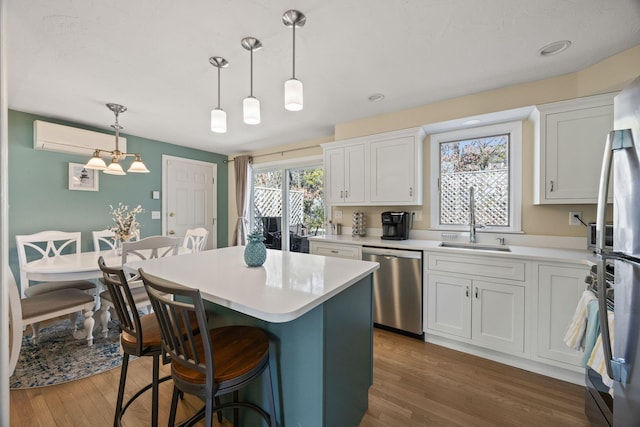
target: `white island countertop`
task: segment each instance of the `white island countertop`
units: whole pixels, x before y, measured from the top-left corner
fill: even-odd
[[[124,266],[125,270],[132,272],[142,267],[145,272],[189,287],[199,289],[204,299],[265,321],[277,323],[287,322],[296,319],[341,292],[379,268],[379,263],[327,257],[293,252],[284,252],[276,250],[268,250],[266,260],[263,266],[250,268],[244,262],[244,246],[235,246],[195,253],[128,263]]]

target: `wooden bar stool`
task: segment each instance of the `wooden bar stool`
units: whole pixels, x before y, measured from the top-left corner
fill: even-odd
[[[196,395],[205,401],[205,406],[180,426],[192,426],[204,417],[206,426],[211,426],[213,414],[227,408],[234,408],[234,425],[239,425],[237,408],[247,408],[256,412],[272,427],[276,426],[274,399],[269,364],[269,339],[267,333],[260,328],[245,326],[228,326],[211,329],[208,333],[207,316],[199,290],[188,288],[161,278],[146,274],[140,268],[139,273],[144,283],[161,329],[163,350],[171,357],[171,374],[174,384],[169,424],[174,426],[178,399],[180,392]],[[267,397],[270,408],[270,414],[254,403],[239,401],[237,392],[248,385],[264,373],[269,392]],[[189,326],[189,320],[193,315],[198,319],[199,331],[194,332]],[[233,392],[233,398],[231,402],[219,404],[219,397]]]
[[[123,353],[123,358],[114,421],[114,426],[121,426],[123,417],[129,405],[150,388],[152,389],[152,426],[156,427],[158,423],[158,384],[169,379],[170,375],[159,379],[159,363],[162,352],[161,345],[161,333],[155,314],[150,314],[140,317],[136,306],[136,302],[145,301],[148,305],[148,298],[143,288],[136,288],[134,293],[128,285],[125,274],[121,268],[111,268],[106,266],[103,257],[99,256],[98,264],[103,273],[104,282],[108,290],[108,295],[103,293],[102,298],[109,298],[109,304],[114,309],[121,328],[121,346]],[[138,357],[148,356],[153,358],[153,368],[152,381],[137,392],[123,405],[129,359],[131,355]]]

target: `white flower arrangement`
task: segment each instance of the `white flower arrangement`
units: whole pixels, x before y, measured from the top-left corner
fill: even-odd
[[[139,227],[139,223],[135,220],[137,215],[146,211],[139,205],[129,211],[128,205],[124,205],[120,202],[117,208],[115,208],[110,204],[111,213],[113,216],[114,226],[109,227],[109,230],[113,231],[117,240],[122,241],[128,241],[134,236]]]

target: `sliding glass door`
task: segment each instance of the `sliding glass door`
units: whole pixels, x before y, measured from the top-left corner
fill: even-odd
[[[264,236],[267,248],[309,253],[308,235],[324,235],[323,167],[319,164],[280,167],[259,166],[253,168],[252,175],[251,210],[251,230],[261,230]]]

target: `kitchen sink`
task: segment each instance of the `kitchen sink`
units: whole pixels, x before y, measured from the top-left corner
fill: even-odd
[[[441,242],[439,246],[442,247],[466,249],[493,251],[510,252],[511,250],[508,246],[504,245],[483,244],[479,243],[452,242],[451,242],[445,241],[446,242]]]

